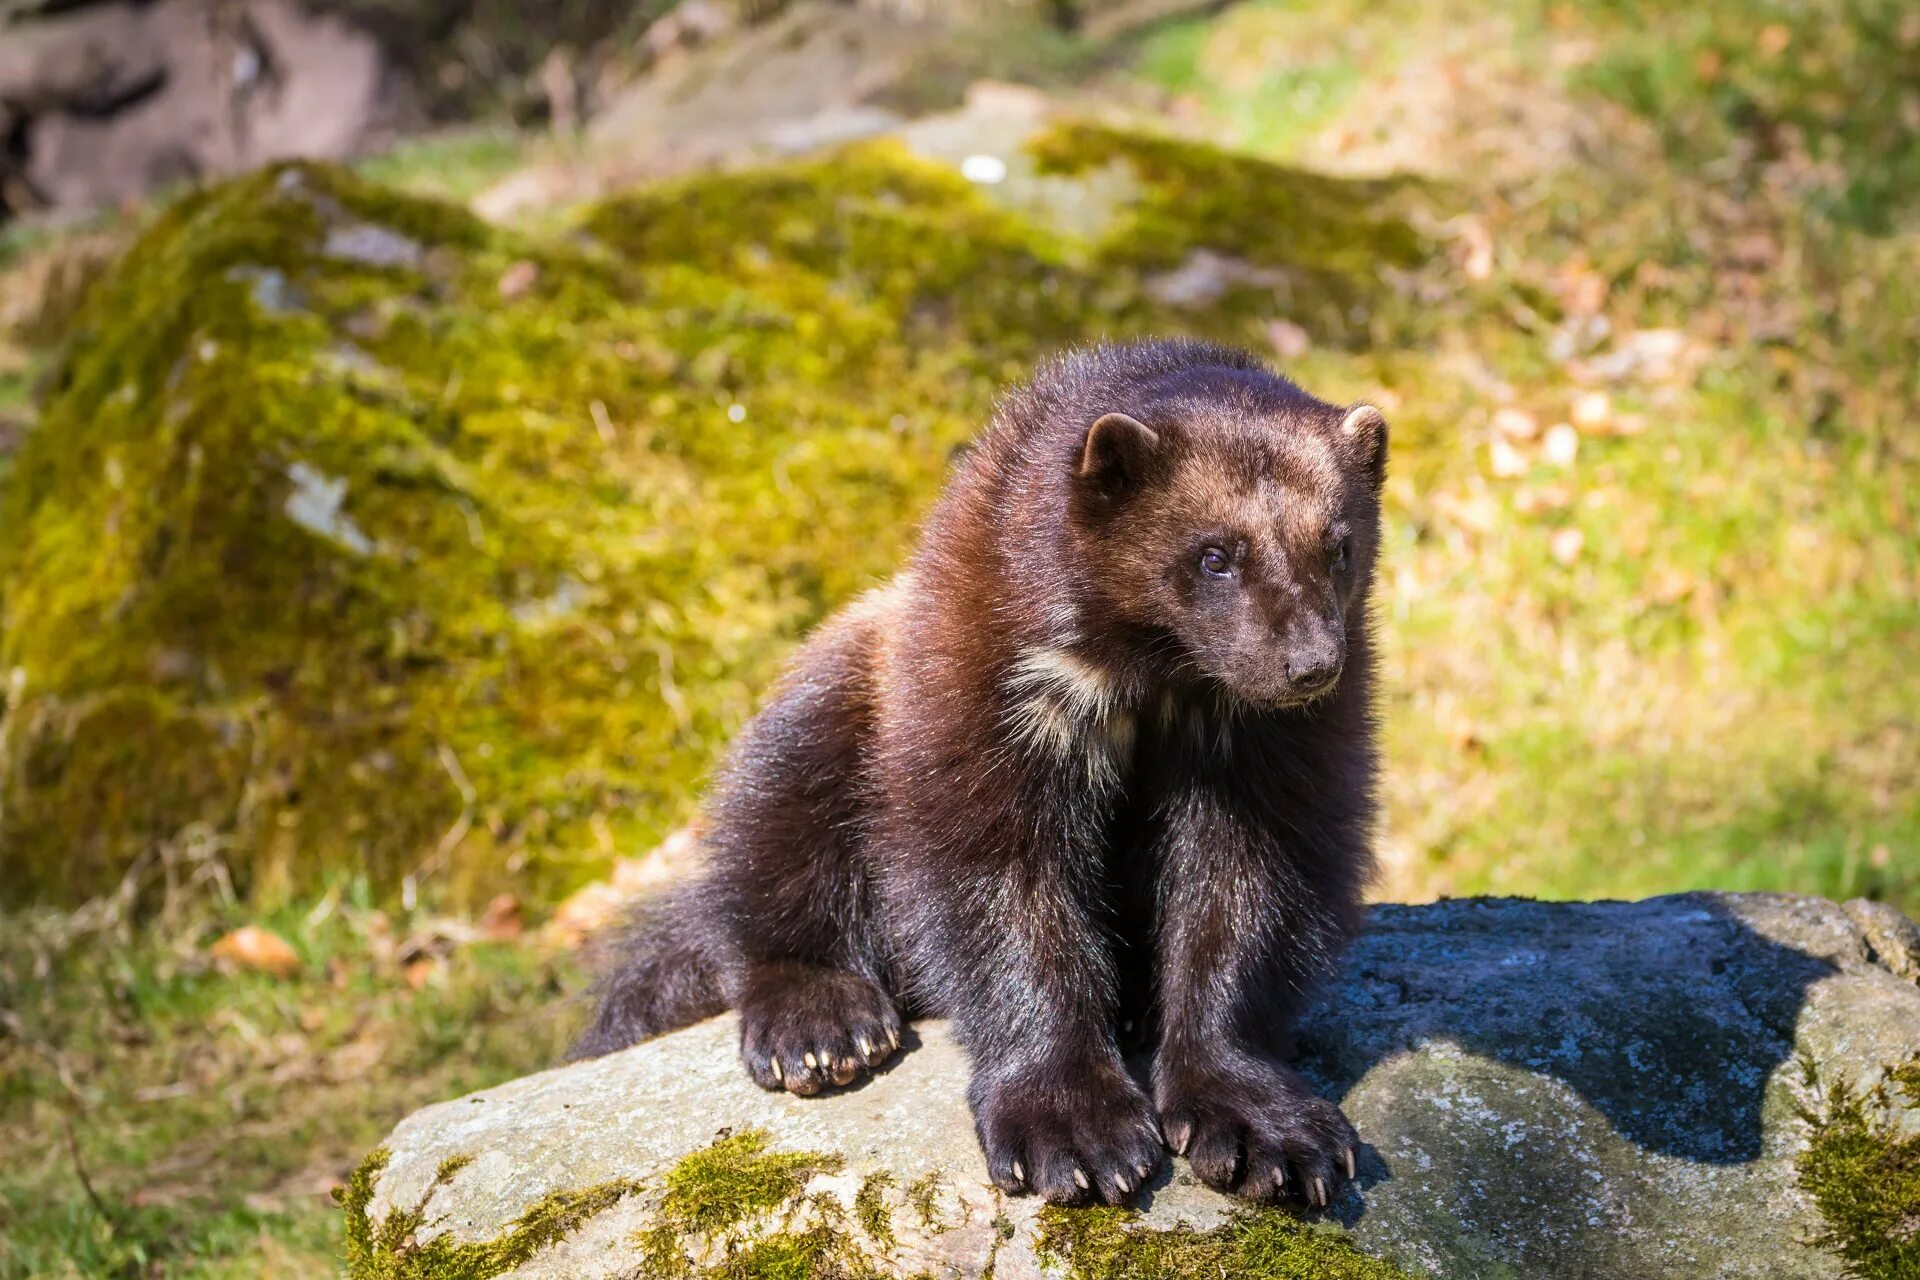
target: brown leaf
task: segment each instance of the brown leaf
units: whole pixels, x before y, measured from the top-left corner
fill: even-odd
[[[275,934],[256,925],[247,925],[228,933],[210,946],[207,952],[211,958],[224,964],[266,973],[283,978],[293,976],[301,967],[300,959],[290,944]]]
[[[520,937],[524,929],[520,903],[512,893],[502,893],[490,901],[481,918],[480,929],[483,937],[491,941],[511,941]]]
[[[1603,431],[1609,424],[1613,416],[1611,397],[1605,391],[1592,391],[1579,396],[1573,403],[1570,416],[1574,425],[1584,431],[1595,432]]]
[[[1495,438],[1490,444],[1490,468],[1493,475],[1499,478],[1512,478],[1525,474],[1528,469],[1528,463],[1525,457],[1503,438]]]
[[[438,958],[431,956],[424,956],[407,964],[402,971],[403,979],[409,988],[416,991],[421,990],[433,977],[439,966]]]
[[[1523,410],[1511,407],[1503,407],[1492,415],[1492,426],[1497,433],[1512,440],[1525,441],[1535,439],[1540,433],[1539,421],[1531,414]]]
[[[1458,224],[1461,263],[1465,274],[1470,280],[1485,281],[1491,276],[1495,264],[1493,239],[1486,226],[1475,218],[1465,218]]]
[[[1543,441],[1542,455],[1549,464],[1563,469],[1572,467],[1577,457],[1579,446],[1579,434],[1570,423],[1558,423],[1548,430]]]

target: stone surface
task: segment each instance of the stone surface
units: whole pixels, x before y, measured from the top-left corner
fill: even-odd
[[[13,126],[24,161],[20,173],[38,203],[60,209],[84,209],[139,197],[155,187],[234,172],[287,157],[337,158],[352,154],[383,121],[386,67],[376,38],[330,14],[314,12],[289,0],[167,0],[155,4],[100,3],[14,27],[0,19],[0,122]]]
[[[1920,990],[1887,948],[1912,925],[1866,907],[1785,896],[1685,894],[1632,903],[1543,903],[1498,899],[1382,907],[1302,1030],[1303,1063],[1322,1090],[1340,1099],[1368,1143],[1358,1182],[1329,1211],[1361,1248],[1399,1265],[1449,1277],[1837,1277],[1837,1263],[1805,1242],[1819,1225],[1791,1170],[1804,1131],[1795,1109],[1805,1056],[1822,1076],[1866,1081],[1920,1047]],[[425,1232],[484,1242],[548,1192],[629,1177],[654,1186],[677,1161],[727,1132],[766,1129],[776,1149],[839,1154],[847,1167],[810,1187],[849,1202],[869,1173],[890,1172],[896,1236],[889,1262],[900,1271],[977,1276],[991,1257],[999,1278],[1039,1274],[1032,1200],[1001,1201],[987,1183],[964,1104],[965,1062],[942,1023],[921,1024],[888,1070],[859,1086],[811,1100],[760,1092],[738,1068],[729,1016],[600,1060],[557,1069],[420,1111],[398,1127],[369,1212],[374,1219],[418,1202],[449,1157],[475,1158],[428,1199]],[[631,1271],[633,1241],[654,1202],[645,1192],[623,1200],[526,1264],[517,1275],[613,1276]],[[1178,1163],[1148,1191],[1144,1227],[1214,1226],[1231,1210]],[[901,1191],[930,1174],[939,1176],[935,1229],[920,1229]]]

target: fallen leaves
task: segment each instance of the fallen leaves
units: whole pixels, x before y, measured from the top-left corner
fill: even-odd
[[[279,936],[257,925],[246,925],[231,931],[208,947],[208,956],[223,967],[261,972],[280,978],[290,978],[300,971],[301,961],[292,946]]]
[[[489,941],[506,942],[518,939],[524,931],[520,902],[513,894],[503,893],[495,897],[488,903],[479,923],[481,936]]]
[[[1531,441],[1540,434],[1539,422],[1535,416],[1521,409],[1508,406],[1496,410],[1492,417],[1491,425],[1496,433],[1510,440],[1519,441]]]
[[[1543,441],[1542,456],[1550,465],[1569,470],[1574,464],[1579,450],[1579,433],[1572,424],[1562,422],[1556,424],[1547,431]]]
[[[1455,226],[1457,236],[1453,252],[1468,279],[1477,282],[1485,281],[1491,277],[1494,267],[1494,243],[1490,232],[1484,222],[1476,218],[1468,217],[1457,220]]]
[[[1496,437],[1490,444],[1490,469],[1495,478],[1510,479],[1526,474],[1530,466],[1525,455],[1504,438]]]
[[[684,877],[700,858],[699,828],[689,825],[669,834],[657,847],[641,858],[622,858],[615,862],[610,879],[587,884],[561,903],[542,931],[542,940],[556,948],[571,949],[620,917],[629,901],[653,893]]]

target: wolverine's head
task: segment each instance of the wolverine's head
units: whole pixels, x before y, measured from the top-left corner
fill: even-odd
[[[1204,366],[1184,369],[1139,390],[1136,401],[1091,418],[1079,446],[1072,502],[1076,537],[1103,606],[1135,627],[1160,637],[1175,669],[1221,684],[1243,700],[1288,706],[1318,698],[1335,688],[1346,662],[1350,621],[1363,606],[1376,552],[1380,490],[1385,470],[1387,426],[1380,412],[1368,404],[1342,409],[1320,401],[1260,368]]]

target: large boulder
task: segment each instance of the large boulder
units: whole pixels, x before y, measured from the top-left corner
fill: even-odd
[[[569,888],[685,820],[701,778],[796,638],[828,610],[892,572],[953,451],[983,423],[995,391],[1051,348],[1095,337],[1184,331],[1254,342],[1282,309],[1331,347],[1372,342],[1384,264],[1418,265],[1423,243],[1391,209],[1387,191],[1102,128],[1057,126],[1035,139],[1031,159],[1067,189],[1083,174],[1134,174],[1094,237],[995,205],[950,162],[876,140],[803,161],[641,189],[594,206],[566,238],[528,238],[326,167],[265,170],[175,202],[87,296],[42,411],[0,480],[0,874],[17,896],[89,897],[139,863],[217,852],[243,891],[271,897],[343,869],[388,894],[423,881],[475,903],[503,887],[534,896]],[[1199,253],[1256,274],[1198,311],[1163,305],[1152,282]]]
[[[987,1181],[964,1104],[966,1063],[944,1024],[921,1024],[891,1067],[863,1085],[810,1100],[758,1091],[738,1068],[732,1017],[425,1109],[403,1122],[346,1193],[353,1275],[433,1274],[429,1262],[470,1268],[457,1274],[547,1276],[1181,1275],[1607,1277],[1839,1277],[1842,1262],[1820,1245],[1823,1208],[1847,1202],[1848,1188],[1805,1180],[1803,1152],[1822,1121],[1820,1099],[1867,1087],[1920,1048],[1919,928],[1884,907],[1781,896],[1685,894],[1626,904],[1471,900],[1382,908],[1303,1028],[1303,1064],[1325,1093],[1339,1099],[1367,1141],[1358,1180],[1317,1223],[1277,1210],[1248,1212],[1197,1184],[1182,1162],[1148,1189],[1140,1213],[1052,1210],[997,1194]]]

